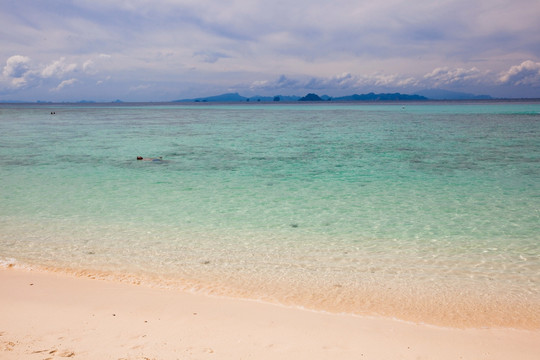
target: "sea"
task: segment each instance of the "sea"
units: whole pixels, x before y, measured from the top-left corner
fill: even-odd
[[[540,101],[488,101],[482,102],[365,103],[274,103],[212,104],[206,103],[0,104],[0,267],[28,268],[262,302],[332,313],[393,318],[412,322],[454,327],[504,327],[526,329],[540,329]]]

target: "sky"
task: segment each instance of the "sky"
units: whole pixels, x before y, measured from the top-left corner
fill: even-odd
[[[167,101],[237,92],[244,96],[304,95],[310,92],[335,96],[376,92],[398,92],[411,94],[433,88],[511,98],[540,96],[540,0],[296,0],[292,1],[220,0],[0,0],[0,101],[20,100],[25,101]]]

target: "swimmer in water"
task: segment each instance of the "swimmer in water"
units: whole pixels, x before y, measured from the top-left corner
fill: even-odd
[[[162,157],[154,158],[144,158],[141,156],[137,156],[137,160],[148,161],[162,161]]]

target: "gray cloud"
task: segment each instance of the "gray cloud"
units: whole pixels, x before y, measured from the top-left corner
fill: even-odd
[[[4,63],[2,85],[22,94],[29,86],[46,94],[60,82],[78,78],[76,91],[92,93],[91,84],[101,83],[104,90],[103,79],[115,78],[114,98],[129,96],[134,100],[144,100],[158,94],[177,99],[181,91],[175,84],[188,84],[183,91],[217,92],[243,83],[248,91],[300,91],[311,89],[329,93],[359,89],[415,89],[423,87],[461,88],[471,86],[501,93],[513,94],[511,86],[520,86],[525,93],[538,85],[535,66],[540,60],[540,8],[535,0],[470,1],[458,0],[444,2],[389,0],[382,2],[363,0],[339,0],[334,2],[310,0],[264,2],[260,0],[208,1],[145,0],[129,1],[91,0],[44,2],[10,1],[0,14],[0,61]],[[129,90],[142,84],[153,83],[135,93]],[[106,81],[112,92],[113,81]]]
[[[194,57],[201,59],[203,62],[210,63],[214,63],[218,61],[220,59],[226,58],[230,58],[230,56],[221,52],[211,51],[206,50],[208,51],[198,51],[194,53]]]
[[[395,75],[376,74],[359,76],[349,73],[344,73],[328,77],[314,77],[294,78],[289,76],[281,75],[278,79],[269,81],[255,81],[249,87],[251,92],[264,91],[274,93],[296,94],[308,91],[322,91],[334,95],[340,95],[349,94],[354,92],[369,91],[377,89],[410,89],[418,84],[418,80],[411,77],[403,77]]]

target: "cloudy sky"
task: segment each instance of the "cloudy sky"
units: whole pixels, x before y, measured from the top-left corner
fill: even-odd
[[[501,97],[540,97],[540,0],[534,0],[271,0],[0,0],[0,101],[13,100],[73,101],[84,100],[164,101],[234,92],[244,95],[305,95],[308,91],[333,96],[371,92],[392,92],[413,93],[423,89],[436,88]]]

